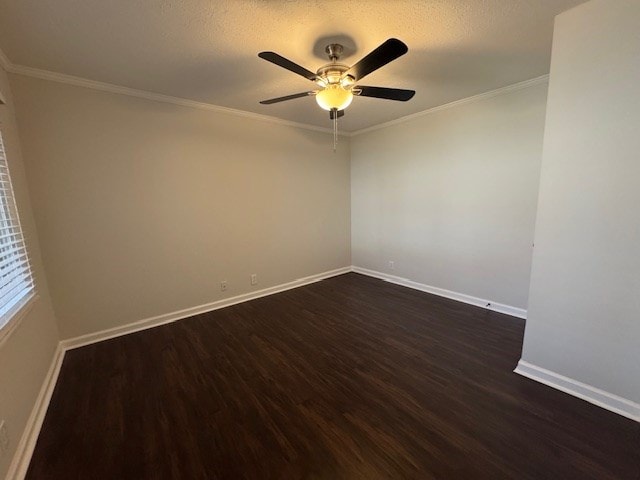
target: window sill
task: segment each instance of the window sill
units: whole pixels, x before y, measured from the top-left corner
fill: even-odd
[[[0,327],[0,348],[16,329],[23,319],[32,309],[39,297],[36,292],[32,292],[5,314],[11,318],[4,326]]]

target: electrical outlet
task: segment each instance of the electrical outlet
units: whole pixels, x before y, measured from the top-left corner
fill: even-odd
[[[8,450],[10,441],[7,429],[6,422],[3,420],[0,424],[0,453],[4,453]]]
[[[250,281],[251,285],[257,285],[258,281],[257,274],[251,274],[250,279]]]
[[[395,265],[394,261],[389,261],[388,264],[389,264],[389,268],[390,270],[394,270],[395,269]]]
[[[223,292],[227,291],[228,285],[226,280],[222,281],[221,280],[220,287],[221,291]]]

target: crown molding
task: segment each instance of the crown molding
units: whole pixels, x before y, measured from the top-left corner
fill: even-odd
[[[13,65],[6,54],[5,54],[1,48],[0,49],[0,67],[4,69],[6,71],[10,71],[10,70],[13,66]]]
[[[324,133],[333,134],[332,129],[282,119],[275,117],[216,105],[117,85],[21,65],[13,64],[0,48],[0,66],[9,73],[107,92],[176,105],[238,116],[285,126]],[[423,116],[443,110],[497,96],[548,82],[549,74],[541,76],[434,107],[393,120],[352,132],[343,132],[338,135],[345,137],[354,137],[369,132],[407,122]]]
[[[83,78],[36,68],[9,63],[5,70],[13,74],[52,81],[111,93],[135,97],[158,102],[168,103],[185,107],[198,109],[233,115],[276,124],[324,133],[333,134],[333,130],[331,129],[303,123],[285,120],[275,117],[216,105],[132,88],[117,85]]]
[[[12,64],[7,55],[3,52],[1,48],[0,49],[0,69],[4,70],[4,71],[8,72],[12,66]],[[0,105],[6,105],[7,102],[3,92],[0,89]]]
[[[434,107],[390,121],[352,132],[349,136],[354,137],[366,133],[380,129],[405,123],[418,118],[440,111],[455,107],[505,94],[548,82],[549,76],[550,75],[546,74],[541,76],[479,94]]]

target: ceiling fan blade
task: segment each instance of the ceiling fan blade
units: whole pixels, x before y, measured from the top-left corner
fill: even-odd
[[[361,96],[385,99],[400,101],[409,101],[415,94],[415,90],[410,90],[391,88],[380,87],[362,86],[359,85],[353,88],[355,94]]]
[[[274,52],[267,51],[265,52],[260,52],[258,55],[259,57],[306,78],[309,80],[314,81],[316,80],[317,76],[316,74]]]
[[[339,118],[343,117],[345,113],[344,110],[338,110],[337,113],[337,118]],[[329,113],[329,117],[332,121],[334,119],[335,113],[337,111],[331,110]]]
[[[290,95],[271,99],[265,100],[258,102],[261,104],[272,104],[281,102],[298,98],[300,98],[312,95],[316,93],[315,91],[307,91],[309,92],[304,92]]]
[[[355,78],[356,82],[372,72],[396,59],[409,51],[407,45],[395,38],[390,38],[354,65],[351,68],[347,73]]]

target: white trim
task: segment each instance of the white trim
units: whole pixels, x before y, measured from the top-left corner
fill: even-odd
[[[613,412],[636,421],[640,423],[640,404],[634,402],[624,398],[570,378],[532,364],[521,359],[513,372],[566,393]]]
[[[71,85],[122,95],[129,96],[187,107],[234,115],[286,126],[325,133],[333,133],[333,129],[298,122],[290,121],[267,115],[260,114],[172,96],[136,89],[59,73],[26,66],[10,64],[6,70],[11,73]]]
[[[349,266],[298,279],[287,283],[183,310],[138,321],[127,325],[61,341],[56,348],[51,364],[15,452],[7,474],[6,480],[23,480],[27,472],[48,407],[57,381],[66,351],[72,349],[172,322],[195,315],[207,312],[288,290],[313,283],[353,271]]]
[[[384,280],[388,282],[429,293],[461,302],[481,307],[490,310],[516,317],[526,319],[527,311],[521,308],[511,306],[461,293],[456,292],[424,284],[400,277],[384,273],[355,266],[353,266],[351,271]]]
[[[275,117],[211,104],[117,85],[21,65],[13,64],[0,48],[0,64],[7,72],[101,91],[194,108],[235,115],[287,126],[325,133],[333,133],[332,129],[303,123],[285,120]],[[359,130],[351,132],[343,132],[339,135],[346,137],[351,137],[379,129],[404,123],[429,114],[446,109],[523,89],[548,82],[549,73],[541,76],[472,96],[434,107],[386,122]]]
[[[60,371],[65,353],[61,344],[57,345],[51,364],[37,398],[17,447],[7,475],[7,480],[22,480],[26,475],[33,452],[51,399]]]
[[[200,314],[223,308],[240,303],[281,292],[320,281],[332,277],[350,272],[352,267],[341,268],[302,278],[286,283],[256,291],[173,312],[141,320],[125,325],[64,340],[60,342],[65,350],[76,348],[158,326]]]
[[[8,322],[0,328],[0,348],[16,329],[26,315],[33,307],[39,296],[33,291],[32,291],[6,314],[12,316]]]
[[[119,327],[62,341],[58,344],[48,371],[15,452],[7,474],[7,480],[23,480],[27,472],[35,447],[61,368],[66,351],[72,349],[168,323],[199,314],[299,287],[353,271],[357,273],[378,278],[400,285],[476,305],[483,306],[484,300],[422,284],[398,277],[358,267],[352,266],[333,270],[295,280],[291,282],[195,307],[143,320]],[[640,422],[640,405],[625,399],[520,360],[514,372],[580,398],[636,421]],[[493,310],[508,313],[495,307],[499,306],[527,313],[524,310],[493,303]]]
[[[441,105],[396,119],[376,125],[352,132],[350,135],[352,137],[380,129],[405,123],[418,118],[443,110],[505,94],[548,82],[549,76],[550,75],[546,74],[541,76],[479,94]]]
[[[5,54],[1,48],[0,49],[0,67],[4,69],[5,71],[9,71],[13,65],[6,54]]]

